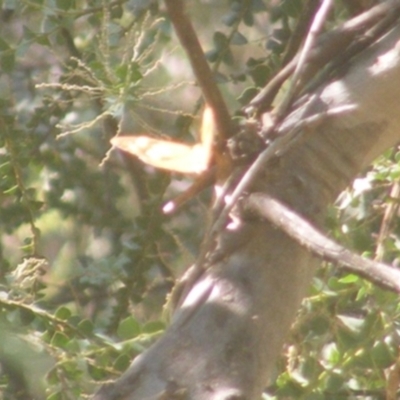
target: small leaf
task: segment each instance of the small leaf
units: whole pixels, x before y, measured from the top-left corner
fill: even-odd
[[[227,47],[228,47],[229,42],[227,37],[226,36],[226,35],[221,32],[218,31],[214,33],[213,39],[215,47],[218,51],[223,50]]]
[[[215,49],[211,49],[213,50],[210,50],[205,53],[205,57],[206,57],[208,61],[212,63],[217,61],[219,52]]]
[[[249,87],[245,89],[238,98],[237,100],[238,100],[240,104],[245,105],[249,103],[257,94],[258,93],[258,89],[255,87]]]
[[[338,282],[342,283],[346,283],[346,284],[350,283],[354,283],[360,281],[360,277],[354,274],[348,274],[338,280]]]
[[[80,322],[79,321],[78,327],[80,331],[87,335],[91,335],[93,332],[94,327],[93,326],[92,322],[86,319],[85,319]]]
[[[233,53],[229,47],[226,47],[224,51],[220,54],[222,54],[222,60],[225,64],[230,66],[233,65],[234,61]]]
[[[234,0],[234,2],[233,0],[230,7],[232,11],[237,12],[241,12],[243,4],[242,2],[238,0]]]
[[[137,337],[141,332],[141,329],[140,325],[137,320],[130,316],[121,321],[118,327],[117,332],[118,335],[122,340],[126,340]]]
[[[337,315],[337,318],[341,321],[344,326],[348,328],[351,332],[355,333],[359,333],[362,329],[365,323],[364,319],[351,317],[350,316],[342,315]]]
[[[377,368],[382,369],[383,369],[387,368],[393,364],[395,360],[395,356],[394,356],[386,343],[382,341],[377,341],[379,342],[376,342],[372,349],[370,353],[370,355],[374,364],[375,364]]]
[[[114,366],[115,369],[122,372],[126,370],[129,366],[131,361],[127,354],[121,354],[115,361],[113,366]]]
[[[55,31],[59,30],[59,22],[57,18],[55,16],[51,15],[47,15],[43,20],[42,22],[41,29],[41,34],[45,34],[49,33],[50,34],[54,32]]]
[[[242,34],[240,32],[236,31],[233,35],[232,40],[231,38],[231,43],[235,45],[243,45],[248,43],[248,41],[246,37]]]
[[[265,5],[263,0],[252,0],[251,8],[253,12],[253,13],[264,12],[262,11],[267,11],[267,9],[266,5]]]
[[[106,373],[102,368],[98,368],[98,367],[91,364],[89,364],[88,367],[88,371],[91,377],[95,380],[100,380],[105,378],[106,374]]]
[[[72,313],[71,312],[67,307],[62,306],[58,308],[55,313],[55,317],[62,320],[67,320],[71,317]]]
[[[271,74],[271,69],[266,65],[258,65],[253,69],[249,72],[249,73],[254,82],[254,84],[258,87],[263,87],[267,82]]]
[[[336,373],[331,373],[327,378],[325,384],[326,389],[330,392],[336,392],[340,390],[343,386],[345,382],[345,380],[343,376]]]
[[[245,24],[246,25],[250,27],[254,25],[254,16],[252,10],[249,9],[245,14],[243,17],[243,21]]]
[[[70,339],[67,336],[60,332],[56,332],[53,336],[52,340],[51,341],[51,345],[55,347],[62,348],[66,348],[67,345]]]
[[[52,368],[46,375],[46,380],[48,384],[54,385],[59,383],[59,377],[57,373],[57,368]]]
[[[227,26],[229,27],[235,24],[237,21],[239,17],[239,15],[238,13],[234,11],[230,11],[221,18],[222,22]]]

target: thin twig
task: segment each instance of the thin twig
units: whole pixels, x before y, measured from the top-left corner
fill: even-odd
[[[188,201],[193,198],[201,192],[215,183],[216,177],[216,171],[215,167],[213,167],[205,171],[197,177],[197,179],[190,185],[188,189],[181,193],[172,200],[168,201],[162,208],[163,214],[171,214],[175,212],[180,207]]]
[[[228,110],[221,93],[218,88],[211,70],[206,60],[197,36],[192,25],[190,20],[185,12],[184,2],[181,0],[165,0],[166,7],[170,18],[181,44],[185,50],[190,61],[194,73],[205,98],[206,102],[213,110],[215,114],[216,124],[218,132],[222,141],[227,139],[232,135],[231,124],[231,119]]]
[[[331,240],[319,231],[311,224],[284,204],[264,193],[253,193],[242,202],[245,210],[251,213],[268,220],[283,231],[289,236],[303,246],[316,255],[328,261],[335,263],[351,272],[361,276],[382,287],[400,294],[400,270],[378,262],[363,258]]]
[[[282,66],[284,66],[290,62],[296,54],[308,29],[314,15],[317,9],[319,4],[319,0],[308,0],[303,7],[302,12],[296,25],[286,46],[284,54],[282,58]]]
[[[282,102],[277,109],[275,116],[279,120],[284,116],[292,103],[298,89],[301,76],[305,70],[306,64],[309,60],[311,51],[315,45],[317,37],[323,26],[333,3],[333,0],[323,0],[321,5],[316,14],[306,38],[304,45],[299,55],[299,57],[294,70],[292,80],[289,88]]]

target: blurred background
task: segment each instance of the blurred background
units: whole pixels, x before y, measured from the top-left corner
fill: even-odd
[[[169,217],[160,212],[162,205],[188,187],[194,178],[156,170],[117,150],[111,151],[109,140],[118,133],[147,134],[194,143],[198,131],[202,99],[184,52],[175,36],[162,2],[151,0],[5,0],[0,2],[0,399],[85,399],[100,382],[118,377],[133,358],[160,336],[169,320],[163,307],[174,282],[195,259],[207,222],[212,193],[208,189]],[[400,312],[398,299],[353,275],[345,274],[325,264],[316,277],[276,372],[277,380],[266,384],[265,399],[384,399],[387,380],[400,366],[398,355]],[[306,2],[298,0],[189,0],[185,4],[230,111],[234,117],[278,69]],[[395,148],[387,152],[339,198],[326,219],[332,236],[357,252],[396,264],[400,245],[398,220],[400,153]],[[337,2],[327,26],[334,26],[367,7],[365,1]]]

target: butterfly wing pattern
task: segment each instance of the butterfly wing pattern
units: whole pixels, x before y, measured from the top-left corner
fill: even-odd
[[[211,159],[212,149],[215,132],[215,125],[213,113],[210,107],[206,107],[203,114],[200,138],[200,142],[190,145],[174,141],[158,139],[143,135],[135,136],[120,136],[114,137],[111,141],[112,145],[118,148],[136,156],[142,161],[147,164],[155,167],[181,173],[193,173],[197,174],[205,171],[208,167]]]

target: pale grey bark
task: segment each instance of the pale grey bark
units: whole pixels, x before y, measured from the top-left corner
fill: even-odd
[[[306,293],[319,261],[279,230],[262,221],[246,221],[245,239],[241,245],[207,271],[194,286],[163,337],[146,352],[137,358],[127,372],[113,384],[103,387],[95,397],[96,400],[127,399],[131,400],[156,399],[194,399],[198,400],[259,399],[263,388],[267,383],[299,306]],[[299,141],[275,163],[261,171],[251,191],[266,192],[287,204],[314,223],[322,227],[326,208],[363,168],[387,148],[397,143],[400,138],[400,26],[396,28],[354,60],[343,77],[327,85],[318,92],[317,101],[310,106],[304,105],[286,119],[285,126],[300,124],[300,119],[309,118],[311,122],[303,125],[304,133]]]

